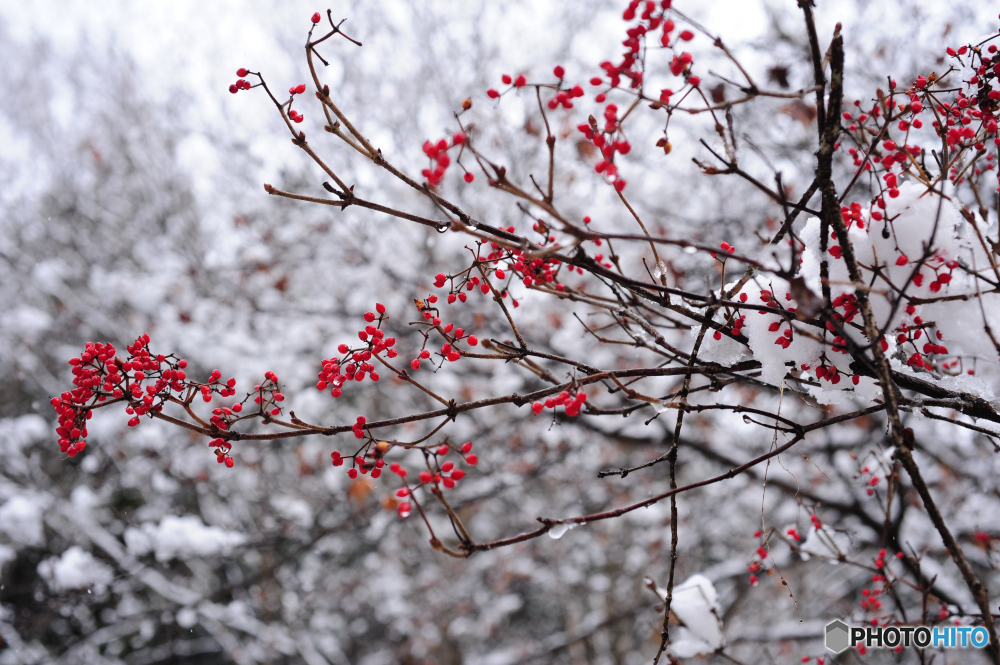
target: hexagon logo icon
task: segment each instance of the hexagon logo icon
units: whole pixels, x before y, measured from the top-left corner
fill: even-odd
[[[839,654],[849,647],[849,626],[844,622],[838,619],[828,623],[825,628],[825,644],[826,648],[835,653]]]

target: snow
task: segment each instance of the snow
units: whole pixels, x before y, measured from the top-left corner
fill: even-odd
[[[16,559],[17,554],[16,550],[11,547],[4,545],[0,545],[0,571],[2,571],[3,566],[7,564],[7,563]]]
[[[805,541],[800,545],[800,555],[803,560],[808,560],[813,555],[828,559],[831,564],[837,564],[841,556],[847,556],[850,552],[850,539],[845,533],[834,530],[824,524],[820,529],[810,529]]]
[[[91,587],[98,593],[102,593],[114,577],[112,569],[94,558],[92,554],[84,550],[79,546],[74,545],[68,549],[59,557],[52,557],[45,560],[38,565],[38,572],[52,590],[57,592],[86,589]]]
[[[884,221],[872,220],[871,211],[862,207],[863,229],[856,223],[847,231],[857,259],[862,266],[883,265],[879,277],[873,280],[871,271],[862,267],[863,281],[874,283],[870,299],[873,314],[880,328],[888,330],[886,353],[896,371],[913,374],[906,361],[918,350],[936,366],[932,374],[920,368],[920,376],[992,401],[995,397],[988,383],[964,372],[975,359],[993,358],[995,351],[984,326],[984,319],[994,329],[1000,328],[1000,299],[995,293],[982,294],[983,309],[974,304],[978,292],[973,273],[991,277],[990,258],[953,203],[927,195],[924,186],[907,181],[900,184],[897,199],[887,198],[886,214],[893,218],[888,239],[883,236]],[[747,311],[743,328],[753,357],[762,364],[761,379],[777,386],[790,370],[815,371],[825,348],[825,359],[843,375],[837,384],[821,379],[821,386],[809,390],[821,404],[839,403],[849,393],[869,404],[881,395],[873,378],[860,377],[857,386],[851,380],[850,355],[833,351],[819,341],[796,332],[786,349],[774,342],[790,327],[787,318],[767,313]],[[804,243],[801,271],[806,286],[816,295],[822,292],[820,276],[820,219],[810,217],[799,235]],[[758,273],[741,291],[753,305],[765,302],[762,291],[772,292],[779,306],[787,309],[800,307],[788,282],[768,273]],[[910,315],[903,306],[891,312],[895,289],[906,283],[927,243],[934,247],[934,255],[921,267],[922,283],[910,285],[905,293],[912,298],[931,298],[968,295],[970,299],[918,304]],[[746,350],[728,336],[717,341],[709,334],[701,357],[728,365],[747,357]],[[844,259],[828,255],[832,298],[854,294]],[[928,326],[919,339],[899,345],[896,334],[922,324]],[[948,351],[929,355],[924,347],[933,334],[933,341]],[[858,331],[847,328],[856,343],[868,342]],[[936,285],[936,275],[951,274],[951,282]],[[812,325],[793,321],[792,330],[812,329]],[[950,270],[947,262],[958,262],[962,267]],[[899,266],[896,261],[902,253],[908,260]],[[850,320],[860,325],[862,316],[858,313]],[[946,368],[941,363],[953,361],[956,365]],[[829,240],[829,247],[838,246],[837,240]]]
[[[725,645],[718,594],[712,581],[702,574],[696,574],[674,588],[671,604],[671,610],[682,624],[671,632],[670,652],[679,658],[686,658],[713,653]],[[665,601],[666,590],[658,587],[655,592]]]
[[[246,540],[242,534],[225,530],[215,526],[206,526],[199,517],[190,515],[181,517],[171,516],[164,517],[158,526],[150,523],[143,524],[141,529],[131,528],[126,530],[124,536],[128,549],[133,555],[140,556],[154,551],[157,561],[165,562],[175,558],[185,559],[225,554]]]
[[[182,628],[189,629],[194,627],[197,623],[197,611],[191,608],[186,607],[179,610],[176,615],[177,624]]]
[[[23,544],[36,546],[44,543],[42,517],[44,507],[42,498],[38,496],[16,495],[3,504],[0,508],[0,530],[6,533],[14,540]]]
[[[285,495],[278,495],[271,499],[272,506],[284,517],[289,520],[298,524],[304,528],[309,528],[313,523],[313,511],[307,502],[301,499]]]

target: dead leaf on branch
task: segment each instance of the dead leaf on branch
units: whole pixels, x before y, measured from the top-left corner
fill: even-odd
[[[780,108],[781,112],[790,116],[795,120],[807,126],[811,124],[816,118],[817,112],[815,107],[806,103],[801,100],[794,100],[793,102]]]

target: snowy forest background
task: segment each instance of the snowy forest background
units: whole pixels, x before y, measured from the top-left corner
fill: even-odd
[[[353,482],[329,464],[329,442],[318,438],[241,446],[233,470],[217,464],[204,440],[151,421],[132,431],[109,413],[94,417],[87,453],[72,459],[58,453],[49,398],[66,389],[69,359],[89,340],[123,346],[148,331],[156,347],[188,358],[193,375],[219,370],[250,386],[269,369],[279,373],[300,418],[337,424],[421,407],[418,397],[394,395],[387,384],[368,385],[335,402],[314,389],[318,369],[376,300],[401,313],[430,288],[435,272],[462,253],[463,242],[354,207],[344,213],[267,197],[261,183],[312,192],[323,178],[290,144],[273,109],[260,95],[227,92],[237,67],[261,68],[279,88],[308,80],[301,45],[314,7],[298,2],[163,3],[155,7],[64,2],[45,11],[0,3],[0,525],[0,663],[404,663],[650,662],[659,642],[661,601],[646,584],[665,579],[669,513],[663,505],[460,561],[433,552],[417,520],[398,520],[388,483]],[[480,143],[524,174],[540,162],[537,109],[530,97],[507,96],[497,109],[484,94],[505,73],[547,73],[557,63],[581,81],[620,50],[622,2],[377,2],[333,5],[364,48],[330,48],[326,73],[342,105],[393,161],[415,175],[426,163],[420,144],[455,130],[451,112],[470,96]],[[858,607],[872,573],[812,556],[773,542],[771,571],[755,588],[746,579],[761,525],[806,528],[815,503],[857,561],[876,555],[885,512],[860,469],[887,463],[881,420],[826,430],[807,452],[771,465],[766,493],[760,471],[683,496],[680,582],[701,574],[716,588],[727,648],[709,662],[784,663],[825,656],[821,626],[835,617],[867,617]],[[481,462],[456,493],[457,508],[486,539],[530,530],[536,517],[576,515],[634,502],[663,489],[658,472],[597,480],[596,473],[654,457],[669,425],[666,420],[614,429],[585,421],[538,421],[497,410],[459,422],[452,437],[475,440]],[[868,100],[890,75],[903,82],[941,66],[945,46],[973,41],[996,29],[996,11],[982,2],[819,3],[816,23],[825,40],[841,21],[847,49],[846,98]],[[676,121],[673,154],[639,144],[625,162],[647,212],[675,237],[750,247],[775,206],[743,183],[702,178],[691,161],[707,128],[701,117]],[[988,437],[922,420],[910,424],[928,444],[926,473],[977,571],[995,592],[1000,510],[997,455]],[[796,90],[812,82],[801,13],[792,1],[694,3],[682,9],[720,35],[759,80]],[[807,104],[762,99],[734,110],[737,124],[793,192],[810,181],[816,132]],[[696,481],[768,449],[771,437],[731,413],[693,417],[682,477]],[[952,610],[975,607],[922,510],[915,503],[899,514],[899,534]],[[612,217],[613,198],[573,139],[562,154],[582,214]],[[568,307],[531,295],[519,313],[557,348],[587,345]],[[472,396],[519,389],[519,374],[470,366],[437,376],[438,385]],[[456,178],[443,188],[468,210],[499,225],[520,220],[518,208],[483,187],[466,186]],[[357,159],[339,166],[348,180],[402,205],[431,207]],[[319,111],[303,103],[306,130],[320,141]],[[583,99],[561,122],[570,130],[590,112]],[[704,282],[710,270],[691,260],[687,279]],[[952,652],[934,662],[968,662],[981,654]],[[690,50],[710,62],[710,45],[702,38]],[[898,662],[886,651],[865,662]],[[765,392],[740,397],[779,403]]]

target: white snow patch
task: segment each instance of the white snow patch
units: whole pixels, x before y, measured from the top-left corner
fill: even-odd
[[[711,580],[701,574],[696,574],[674,589],[671,605],[671,610],[677,617],[681,623],[675,633],[669,651],[678,658],[688,658],[703,654],[712,654],[725,645],[718,594]],[[658,587],[655,592],[665,601],[666,590]]]
[[[313,514],[312,510],[307,502],[301,499],[285,495],[278,495],[271,499],[272,506],[285,518],[297,523],[304,528],[309,528],[313,522]]]
[[[811,554],[826,558],[833,564],[837,564],[841,555],[848,555],[850,548],[850,540],[847,534],[833,530],[824,524],[820,529],[811,529],[805,541],[800,548],[800,555],[803,560],[809,560]]]
[[[47,583],[49,588],[56,592],[92,588],[100,594],[104,591],[113,578],[113,572],[110,567],[94,558],[92,554],[77,546],[72,546],[63,553],[61,557],[50,557],[39,564],[38,569],[39,574]]]
[[[37,496],[15,495],[3,504],[0,508],[0,530],[8,534],[13,540],[26,545],[38,546],[44,542],[43,534],[42,515],[45,507],[43,497]]]
[[[167,516],[162,519],[159,525],[144,524],[141,529],[127,529],[125,533],[126,544],[130,552],[138,556],[154,550],[157,561],[164,562],[176,558],[182,559],[211,556],[221,553],[228,553],[232,548],[245,542],[245,538],[242,534],[225,530],[214,526],[207,526],[197,516]]]

